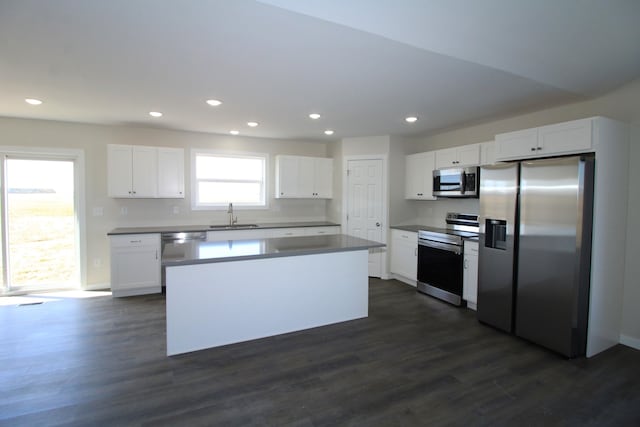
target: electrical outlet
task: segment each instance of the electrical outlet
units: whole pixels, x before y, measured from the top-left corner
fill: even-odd
[[[173,206],[173,214],[179,214],[180,210],[178,206]]]
[[[103,207],[93,207],[93,212],[92,210],[93,216],[103,216],[104,212],[104,211]]]
[[[102,266],[102,262],[101,258],[94,258],[93,260],[93,264],[94,268],[98,268]]]
[[[125,206],[124,206],[120,208],[120,215],[124,215],[123,216],[128,214],[128,208]]]

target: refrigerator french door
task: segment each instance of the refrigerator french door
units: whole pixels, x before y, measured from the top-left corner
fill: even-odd
[[[594,158],[587,155],[561,158],[527,161],[500,167],[487,167],[481,174],[479,279],[478,312],[479,320],[551,349],[568,357],[585,355],[586,345],[591,248]]]

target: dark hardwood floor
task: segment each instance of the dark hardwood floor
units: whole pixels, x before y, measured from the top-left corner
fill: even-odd
[[[619,345],[591,359],[570,360],[477,323],[474,311],[456,308],[418,293],[412,288],[397,281],[370,280],[370,314],[368,318],[169,358],[165,356],[165,303],[162,295],[115,299],[108,297],[64,300],[29,306],[0,307],[0,425],[22,426],[55,425],[101,426],[106,425],[177,425],[368,426],[461,425],[484,426],[640,426],[640,351]]]

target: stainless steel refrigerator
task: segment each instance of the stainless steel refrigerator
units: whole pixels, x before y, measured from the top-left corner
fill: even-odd
[[[538,344],[569,357],[584,356],[586,348],[590,269],[593,198],[594,158],[590,156],[569,157],[528,161],[483,167],[480,174],[480,213],[479,268],[477,314],[480,321]]]

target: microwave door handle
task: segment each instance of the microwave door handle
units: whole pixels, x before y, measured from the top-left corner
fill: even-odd
[[[462,170],[461,173],[461,194],[465,194],[466,188],[466,174],[464,170]]]

